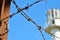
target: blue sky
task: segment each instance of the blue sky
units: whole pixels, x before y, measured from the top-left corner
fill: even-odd
[[[18,14],[14,16],[10,19],[9,20],[9,30],[10,30],[8,34],[8,40],[43,40],[43,39],[40,32],[38,30],[36,26],[32,23],[27,21],[21,14]],[[46,14],[47,10],[50,9],[56,8],[60,9],[60,0],[48,0],[47,4],[45,1],[45,0],[41,2],[34,5],[27,10],[24,10],[25,13],[30,16],[33,20],[44,28],[46,27],[45,24],[47,19]],[[28,5],[27,4],[27,3],[31,4],[32,3],[38,0],[15,0],[17,4],[17,6],[18,4],[20,8],[22,8]],[[15,13],[17,10],[14,4],[11,2],[10,10],[10,14]],[[43,31],[44,36],[46,40],[51,40],[51,36],[45,32]]]

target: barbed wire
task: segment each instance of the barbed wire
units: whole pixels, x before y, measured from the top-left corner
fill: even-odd
[[[44,29],[35,22],[27,15],[26,14],[22,9],[21,13],[22,11],[21,15],[25,17],[27,20],[32,22],[33,24],[34,22],[34,26],[35,24],[38,28],[38,29],[41,33],[44,40],[45,40],[44,35],[43,35],[41,30],[39,29],[42,29],[49,34],[52,36],[56,37],[56,38],[60,39],[60,38],[52,34],[47,32],[47,31],[44,30],[46,29]],[[15,6],[18,6],[15,8],[17,8],[20,13],[19,9],[21,10],[21,8],[18,9],[17,7],[19,6],[15,3],[15,2],[14,0]],[[40,2],[38,1],[34,3],[33,4]]]
[[[43,38],[43,40],[45,40],[45,38],[41,30],[40,31],[40,32]]]
[[[60,38],[50,33],[49,33],[43,28],[30,18],[23,10],[27,10],[28,9],[35,4],[41,2],[43,0],[39,0],[23,8],[18,8],[20,7],[16,4],[15,0],[12,0],[13,3],[16,7],[17,8],[17,12],[12,14],[13,15],[10,15],[0,20],[2,20],[2,21],[8,18],[11,18],[15,15],[19,13],[25,18],[29,21],[33,23],[38,29],[42,35],[43,39],[44,40],[45,40],[44,36],[41,30],[45,30],[44,31],[52,36],[56,37],[56,38],[60,39]],[[3,34],[8,33],[8,31],[6,32],[0,35],[5,35]],[[7,25],[5,21],[4,23]],[[23,13],[20,13],[21,12]]]
[[[2,36],[7,33],[8,33],[8,29],[7,26],[8,28],[7,24],[8,25],[4,20],[8,18],[11,18],[15,15],[22,11],[23,12],[22,10],[30,9],[28,8],[30,7],[37,3],[41,1],[42,0],[38,1],[37,1],[28,6],[25,7],[21,9],[18,7],[14,0],[11,1],[15,4],[15,5],[18,11],[17,12],[12,14],[13,15],[10,15],[2,19],[0,19],[1,24],[3,20],[5,25],[6,25],[6,29],[7,31],[1,34],[0,35],[1,36]]]

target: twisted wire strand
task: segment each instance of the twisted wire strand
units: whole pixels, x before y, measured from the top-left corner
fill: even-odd
[[[47,32],[47,31],[44,30],[46,29],[44,29],[35,22],[27,15],[25,14],[27,13],[23,12],[23,10],[21,10],[24,14],[21,15],[24,16],[27,20],[32,22],[33,24],[34,22],[34,26],[35,25],[40,29],[38,30],[42,29],[49,34],[52,36],[56,37],[56,38],[60,39],[60,38],[52,34]],[[35,2],[29,6],[29,7],[39,2],[41,1],[36,1],[38,2]],[[16,3],[14,4],[16,5]],[[18,6],[18,5],[17,4],[17,6]],[[18,7],[16,7],[16,8],[17,8]],[[19,12],[20,12],[20,11],[19,10]],[[45,39],[44,38],[44,40],[45,40]]]
[[[22,9],[18,7],[18,6],[14,0],[12,0],[13,3],[16,7],[18,11],[15,13],[13,13],[13,14],[6,17],[0,20],[4,20],[10,17],[10,18],[15,15],[19,13],[23,10],[27,10],[26,9],[27,6],[23,8]],[[34,4],[32,2],[33,5],[32,6],[35,4],[39,2],[34,2]],[[28,9],[31,7],[29,4]]]
[[[15,0],[12,0],[13,3],[16,7],[19,12],[23,10],[27,10],[28,9],[32,6],[42,1],[44,0],[38,0],[27,6],[23,8],[18,8],[20,7],[16,4]]]
[[[35,22],[28,16],[28,17],[25,15],[23,15],[27,13],[22,14],[22,16],[24,16],[28,21],[30,21],[35,25],[37,26],[35,27],[38,27],[39,32],[41,28],[43,30],[46,32],[52,36],[56,37],[56,38],[60,39],[60,38],[52,34],[47,32],[47,31],[44,30],[46,29],[44,29]],[[44,38],[43,36],[44,40],[46,39]],[[29,19],[30,20],[28,20],[28,19]]]
[[[32,21],[35,25],[38,26],[33,20],[31,20],[31,18],[28,15],[27,16],[25,12],[24,13],[22,9],[24,9],[25,7],[21,9],[21,8],[18,9],[18,6],[14,0],[12,2],[13,2],[18,10],[18,13],[20,13],[20,11],[19,10],[21,10],[21,12],[23,12],[23,14],[21,13],[21,15],[23,15],[28,21]],[[35,4],[41,1],[41,0],[39,0],[31,4],[31,6],[28,6],[29,7],[33,6]],[[33,5],[32,5],[33,4]],[[27,18],[28,18],[28,19]]]
[[[60,38],[50,33],[49,33],[44,29],[35,22],[29,17],[27,18],[26,16],[22,15],[23,16],[27,19],[27,20],[32,22],[32,23],[38,27],[39,31],[40,31],[41,28],[43,30],[52,36],[56,37],[56,38],[60,39]],[[26,14],[26,13],[25,12],[25,14]],[[28,20],[28,19],[29,19],[30,20]],[[45,39],[44,38],[44,40],[45,40]]]
[[[25,9],[30,9],[28,8],[42,1],[44,0],[38,0],[29,5],[22,9],[24,10]]]
[[[15,15],[22,11],[23,12],[22,10],[25,10],[37,3],[40,1],[37,1],[28,6],[25,7],[21,9],[18,7],[14,0],[12,0],[12,1],[16,7],[18,11],[15,13],[13,13],[13,14],[6,17],[0,20],[2,20],[2,21],[8,18],[11,18]],[[1,36],[2,36],[7,33],[8,33],[8,28],[6,28],[7,31],[1,34],[0,35]],[[6,26],[7,27],[8,27],[6,22],[4,22]],[[22,13],[21,15],[23,15]],[[26,14],[26,16],[27,16],[27,15]]]
[[[40,32],[43,38],[43,40],[45,40],[45,38],[41,30],[40,31]]]
[[[42,1],[44,0],[39,0],[29,5],[29,7],[33,6],[33,5]]]

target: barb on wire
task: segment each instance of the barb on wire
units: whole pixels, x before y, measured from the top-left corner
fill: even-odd
[[[45,40],[44,36],[41,30],[41,26],[39,26],[27,15],[25,15],[27,14],[23,12],[23,13],[20,14],[25,17],[28,21],[30,21],[35,24],[38,28],[38,29],[42,35],[43,39],[44,40]]]
[[[38,27],[38,25],[35,23],[37,22],[35,22],[24,12],[20,14],[25,17],[27,20],[32,22],[33,23]],[[39,27],[40,27],[41,26],[39,26]]]
[[[35,4],[39,3],[40,2],[44,0],[39,0],[23,8],[18,8],[20,7],[16,4],[15,0],[12,0],[13,3],[16,7],[19,12],[23,10],[27,10],[28,9]]]
[[[20,14],[25,17],[28,21],[31,21],[31,18],[29,17],[22,11],[23,13]]]
[[[33,6],[33,5],[42,1],[44,0],[37,0],[37,1],[29,5],[29,7]]]
[[[29,5],[22,9],[24,10],[25,9],[30,9],[28,8],[42,1],[44,0],[40,0],[36,1],[33,3]]]
[[[2,21],[8,18],[11,18],[15,15],[19,13],[17,12],[15,13],[13,13],[13,14],[6,17],[0,20],[2,20]]]

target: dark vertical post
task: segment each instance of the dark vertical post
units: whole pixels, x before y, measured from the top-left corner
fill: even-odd
[[[8,16],[9,15],[10,7],[11,0],[0,0],[0,40],[9,40],[7,39],[8,37],[8,33],[5,34],[6,30],[7,32],[6,28],[6,24],[4,23],[5,21],[8,25],[8,21],[7,20],[9,19],[6,19],[2,21],[1,19],[2,19]],[[8,27],[7,26],[7,28],[8,28]]]
[[[0,18],[1,20],[1,12],[3,1],[4,0],[1,0],[0,3]],[[2,22],[1,21],[0,19],[0,21],[0,27]]]

